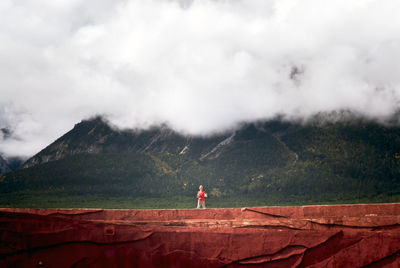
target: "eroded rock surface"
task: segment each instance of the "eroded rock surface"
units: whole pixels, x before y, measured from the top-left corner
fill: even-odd
[[[400,204],[375,204],[373,205],[348,205],[285,207],[266,207],[234,209],[178,210],[110,210],[86,209],[0,209],[0,267],[207,267],[400,267]]]

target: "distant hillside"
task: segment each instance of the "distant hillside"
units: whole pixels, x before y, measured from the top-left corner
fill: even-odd
[[[0,154],[0,174],[3,174],[8,172],[13,171],[20,167],[23,164],[24,160],[20,158],[16,157],[6,158],[8,159],[3,158]]]
[[[398,127],[386,127],[365,120],[343,121],[336,123],[323,124],[316,121],[305,125],[283,122],[279,120],[246,125],[234,132],[212,137],[194,137],[181,135],[164,126],[144,131],[116,131],[100,118],[80,122],[70,131],[26,162],[23,169],[7,174],[0,183],[0,191],[8,194],[50,192],[79,195],[162,197],[175,196],[193,196],[199,184],[203,184],[209,192],[210,198],[231,199],[240,199],[253,198],[270,203],[291,202],[299,203],[312,202],[337,202],[396,201],[400,200],[400,132]]]
[[[11,171],[11,170],[6,160],[0,155],[0,174],[1,174]]]

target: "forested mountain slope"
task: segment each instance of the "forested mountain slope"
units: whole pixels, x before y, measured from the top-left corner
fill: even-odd
[[[192,196],[199,184],[204,184],[211,198],[240,199],[253,198],[267,202],[320,202],[395,201],[400,199],[400,132],[398,127],[382,125],[365,120],[341,121],[334,123],[326,123],[310,122],[306,124],[297,124],[278,120],[244,125],[239,129],[226,134],[208,137],[183,136],[165,126],[144,130],[119,131],[111,127],[99,117],[78,124],[70,131],[26,162],[24,168],[5,175],[1,180],[0,188],[3,193],[11,194],[40,192],[46,190],[68,194],[114,196],[134,195],[145,197]]]

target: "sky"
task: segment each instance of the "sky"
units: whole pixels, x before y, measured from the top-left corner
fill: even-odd
[[[344,110],[351,111],[376,120],[384,120],[400,109],[400,0],[329,0],[60,0],[0,0],[0,128],[10,129],[11,135],[0,134],[0,153],[6,156],[30,157],[71,129],[83,119],[98,115],[104,116],[114,125],[121,128],[146,128],[153,125],[165,124],[182,133],[194,135],[208,135],[234,128],[240,123],[271,119],[279,115],[291,120],[304,120],[316,114]]]

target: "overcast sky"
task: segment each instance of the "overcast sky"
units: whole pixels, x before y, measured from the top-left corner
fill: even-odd
[[[230,0],[202,0],[196,1],[157,0],[0,0],[0,128],[7,127],[14,132],[7,140],[0,133],[0,152],[6,155],[31,156],[42,149],[83,119],[98,114],[105,115],[112,123],[125,128],[145,127],[155,124],[166,123],[175,129],[190,134],[208,134],[232,128],[240,122],[271,118],[279,114],[292,118],[306,118],[318,112],[327,112],[346,109],[379,119],[389,116],[400,106],[400,1],[396,0]]]

